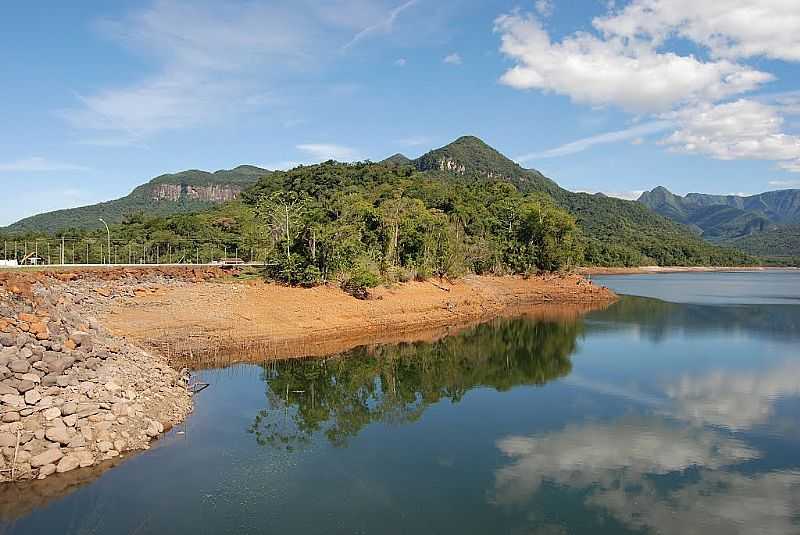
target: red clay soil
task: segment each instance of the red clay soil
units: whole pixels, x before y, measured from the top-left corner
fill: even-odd
[[[435,338],[466,325],[501,315],[524,313],[561,319],[578,315],[613,302],[617,298],[610,290],[593,285],[578,275],[527,278],[469,276],[453,282],[412,282],[374,289],[369,300],[357,300],[336,287],[294,288],[259,282],[239,283],[205,282],[167,287],[156,293],[136,293],[135,297],[110,301],[100,312],[99,319],[114,334],[124,336],[142,345],[162,352],[174,362],[196,367],[204,360],[225,353],[225,358],[240,361],[332,354],[360,345]]]

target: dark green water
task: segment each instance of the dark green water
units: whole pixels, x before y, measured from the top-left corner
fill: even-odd
[[[33,503],[34,488],[4,495],[2,533],[282,533],[588,533],[773,534],[800,533],[800,305],[800,274],[760,273],[755,275],[719,274],[606,278],[602,283],[633,293],[665,296],[674,302],[634,296],[576,321],[537,322],[525,318],[492,322],[438,342],[356,350],[342,357],[205,371],[200,376],[212,386],[197,396],[194,416],[149,452],[131,458],[87,483]]]

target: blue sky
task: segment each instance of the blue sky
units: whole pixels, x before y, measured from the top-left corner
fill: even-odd
[[[38,212],[118,198],[155,175],[191,168],[214,170],[246,163],[277,169],[332,158],[378,160],[398,151],[414,157],[465,134],[476,135],[525,166],[537,168],[569,189],[627,196],[662,184],[677,192],[751,193],[800,185],[800,3],[793,0],[668,0],[598,1],[337,0],[76,2],[42,1],[7,3],[0,21],[0,164],[0,226]]]

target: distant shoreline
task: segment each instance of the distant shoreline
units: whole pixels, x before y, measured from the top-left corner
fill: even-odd
[[[773,271],[782,272],[786,271],[791,272],[795,272],[800,271],[800,268],[794,267],[765,267],[761,266],[749,267],[727,267],[705,266],[641,266],[637,267],[583,267],[578,269],[578,273],[582,275],[610,275],[643,274],[695,273],[716,272],[726,272],[730,273],[747,272],[762,272]]]

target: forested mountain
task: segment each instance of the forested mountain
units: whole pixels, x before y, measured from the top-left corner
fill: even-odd
[[[325,163],[272,172],[245,166],[212,174],[196,171],[160,176],[123,199],[84,208],[44,214],[13,225],[12,230],[95,229],[99,216],[118,225],[111,231],[132,260],[157,261],[160,250],[181,251],[180,257],[214,258],[232,251],[247,260],[269,260],[277,278],[296,282],[326,280],[345,272],[350,276],[452,274],[467,272],[523,272],[581,264],[602,265],[738,265],[756,262],[754,258],[737,251],[713,246],[680,225],[647,209],[642,203],[564,190],[537,170],[523,168],[477,138],[468,135],[411,161],[399,153],[379,163]],[[77,257],[86,256],[89,262],[103,250],[99,232],[96,250],[77,248]],[[69,232],[71,239],[84,240],[93,233]],[[215,209],[208,206],[240,196],[241,201],[228,202]]]
[[[379,162],[386,165],[409,165],[413,161],[401,153],[397,153]]]
[[[800,189],[778,190],[750,196],[722,195],[711,195],[696,193],[690,193],[685,196],[676,195],[663,187],[658,187],[642,194],[639,201],[658,213],[676,221],[693,227],[706,238],[712,240],[733,239],[768,230],[777,226],[800,224]]]
[[[243,190],[257,182],[259,178],[271,172],[254,166],[243,165],[230,170],[221,170],[213,173],[197,170],[189,170],[173,174],[162,175],[135,189],[126,197],[94,205],[39,214],[19,221],[3,230],[10,232],[54,232],[66,229],[94,229],[102,227],[101,217],[110,224],[121,223],[125,217],[140,213],[150,216],[164,216],[172,214],[193,212],[235,199]]]
[[[800,190],[794,189],[772,191],[750,196],[722,195],[713,195],[690,193],[685,196],[675,195],[662,186],[644,193],[638,201],[661,215],[688,226],[704,238],[712,242],[729,245],[753,254],[775,257],[800,256]]]
[[[755,234],[732,240],[727,243],[736,248],[753,255],[777,259],[784,259],[792,265],[800,265],[800,225],[786,225]]]
[[[432,151],[413,161],[414,166],[425,173],[485,181],[498,180],[510,181],[522,192],[537,192],[551,197],[556,205],[568,211],[576,220],[584,235],[586,263],[598,265],[706,265],[736,264],[749,261],[746,256],[736,252],[711,246],[695,236],[685,227],[654,213],[639,203],[605,196],[571,192],[558,186],[555,182],[536,170],[523,168],[476,137],[465,136],[446,146]]]

